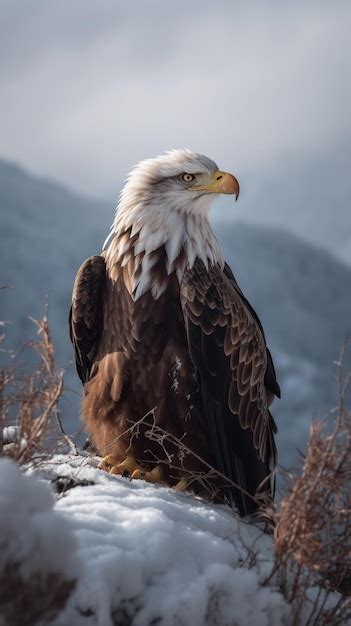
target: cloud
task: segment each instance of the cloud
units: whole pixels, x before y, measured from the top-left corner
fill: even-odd
[[[0,113],[3,121],[1,148],[3,155],[21,162],[35,172],[63,180],[74,188],[96,195],[117,194],[122,179],[136,161],[173,147],[190,147],[210,155],[223,167],[245,177],[258,172],[263,176],[284,159],[306,162],[327,153],[332,158],[341,143],[350,139],[349,112],[351,108],[351,89],[347,74],[346,60],[351,48],[347,27],[351,17],[350,2],[297,2],[283,5],[275,1],[238,3],[220,2],[211,5],[201,2],[162,3],[158,1],[139,3],[86,2],[64,3],[11,0],[4,6],[0,56],[7,61],[2,69]]]

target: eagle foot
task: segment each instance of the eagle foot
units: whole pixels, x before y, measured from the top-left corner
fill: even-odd
[[[166,484],[166,481],[164,469],[161,465],[157,465],[150,471],[148,471],[139,464],[133,456],[128,456],[120,463],[116,464],[116,458],[112,455],[106,455],[102,460],[99,466],[100,469],[107,471],[112,475],[121,475],[125,477],[129,477],[132,479],[138,479],[155,484]]]
[[[100,469],[107,471],[109,471],[113,465],[114,461],[114,459],[113,455],[108,455],[104,457],[103,457],[98,467]]]
[[[164,470],[161,465],[157,465],[150,471],[144,472],[139,469],[134,470],[131,476],[132,479],[139,479],[144,480],[151,483],[158,484],[165,484]]]
[[[135,459],[135,458],[131,456],[127,456],[123,462],[114,465],[110,468],[109,473],[113,475],[121,475],[127,477],[132,477],[134,472],[138,471],[143,472],[142,468]]]
[[[182,477],[175,486],[174,488],[176,491],[183,492],[187,490],[188,488],[189,482],[186,478]]]

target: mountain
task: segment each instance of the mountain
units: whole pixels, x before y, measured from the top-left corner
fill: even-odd
[[[29,315],[37,317],[42,315],[46,296],[48,296],[49,306],[58,352],[62,356],[68,356],[65,325],[70,299],[70,293],[75,274],[82,260],[100,248],[112,219],[113,208],[105,203],[91,200],[78,195],[53,182],[31,176],[22,169],[8,162],[0,161],[0,231],[2,236],[1,251],[0,284],[11,287],[2,291],[1,317],[12,322],[7,332],[16,338],[17,343],[32,330],[32,324],[28,319]]]
[[[226,255],[238,280],[251,301],[257,304],[267,332],[279,349],[297,358],[303,358],[317,363],[326,360],[331,361],[337,357],[339,348],[351,326],[351,299],[349,290],[351,270],[323,249],[313,246],[282,230],[239,223],[235,223],[230,227],[220,226],[216,229]]]
[[[261,317],[276,364],[278,376],[282,389],[282,400],[274,403],[273,412],[276,417],[280,431],[278,443],[281,463],[288,466],[296,461],[296,448],[304,447],[311,419],[315,414],[322,415],[335,403],[333,361],[338,357],[341,345],[351,328],[351,269],[326,252],[280,229],[235,222],[216,226],[227,259],[243,290]],[[0,272],[0,285],[9,285],[9,289],[1,290],[1,319],[11,321],[6,330],[8,345],[20,346],[24,338],[33,336],[33,327],[27,316],[40,317],[44,309],[45,295],[49,297],[49,315],[59,363],[67,369],[66,386],[79,394],[81,390],[71,361],[73,356],[69,340],[67,319],[74,276],[81,262],[92,254],[98,253],[113,217],[114,207],[105,203],[84,198],[55,183],[34,177],[15,165],[0,160],[0,231],[2,235]],[[63,410],[67,430],[73,431],[78,429],[78,395],[68,394]]]

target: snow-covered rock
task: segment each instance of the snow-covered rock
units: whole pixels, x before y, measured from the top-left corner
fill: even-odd
[[[54,617],[63,607],[74,586],[79,570],[75,538],[70,524],[59,511],[54,509],[54,497],[49,485],[30,476],[25,476],[15,463],[7,459],[0,459],[0,624],[6,626],[21,624],[25,626],[35,624],[40,618],[46,619]],[[23,614],[20,622],[18,617]]]

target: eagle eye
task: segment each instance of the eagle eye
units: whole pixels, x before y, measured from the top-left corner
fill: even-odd
[[[181,180],[188,183],[193,181],[195,178],[195,176],[191,174],[187,173],[183,173],[180,178],[181,178]]]

